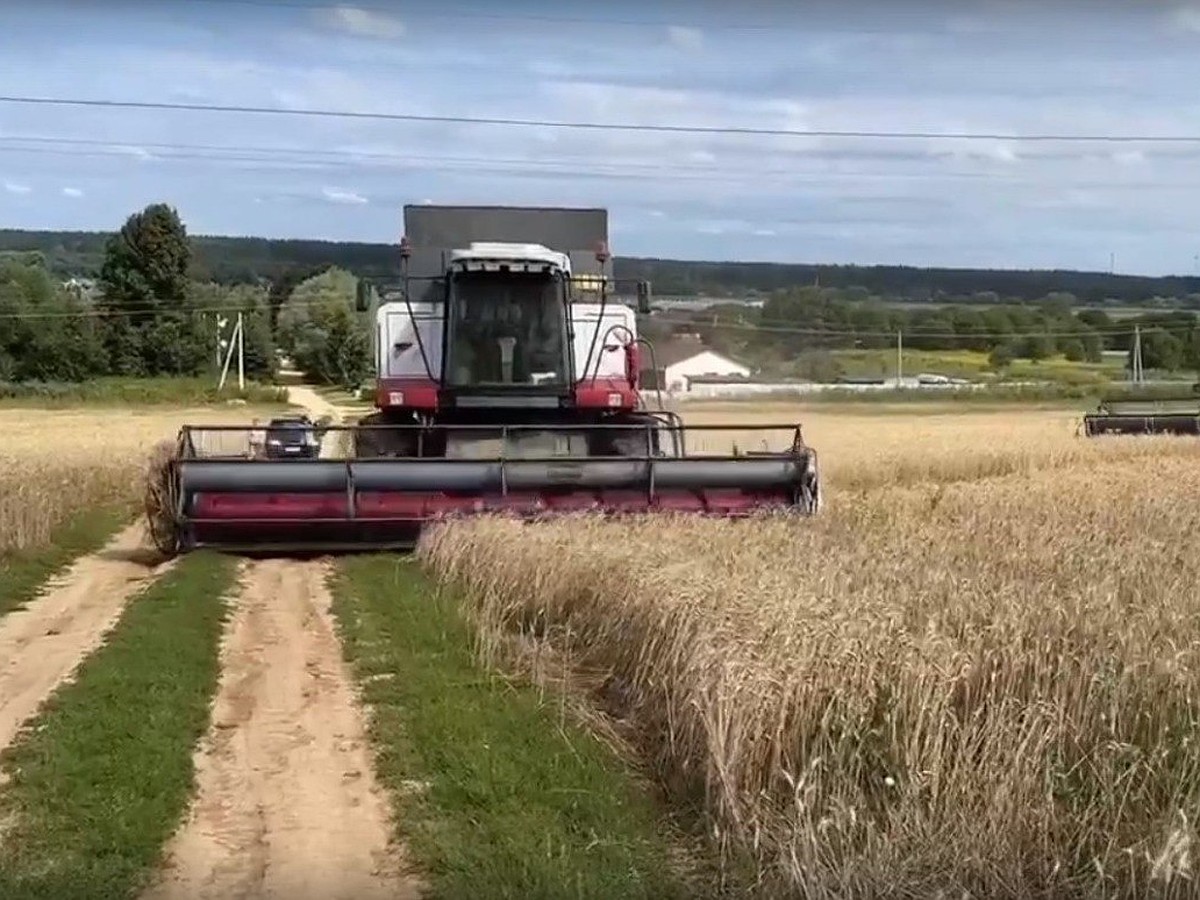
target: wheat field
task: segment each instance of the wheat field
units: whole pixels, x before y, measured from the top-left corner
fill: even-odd
[[[150,449],[160,440],[173,438],[182,424],[247,424],[256,413],[241,407],[221,408],[72,410],[0,409],[0,553],[40,547],[51,541],[55,530],[82,512],[119,503],[129,503],[131,509],[140,501],[144,487],[144,474]],[[233,433],[227,440],[245,443],[244,435]]]
[[[1198,896],[1193,870],[1200,805],[1200,616],[1196,611],[1200,553],[1190,538],[1200,526],[1200,443],[1186,438],[1084,439],[1068,413],[842,414],[822,409],[805,415],[805,438],[821,452],[828,505],[816,519],[734,523],[688,520],[621,523],[577,520],[531,525],[491,520],[446,524],[428,533],[419,552],[433,572],[460,589],[481,634],[480,650],[489,662],[555,682],[607,714],[596,722],[624,741],[677,806],[700,810],[727,864],[758,880],[764,894],[819,898],[1057,898]],[[688,419],[729,418],[728,411],[704,410]],[[748,421],[781,418],[759,410],[740,414]]]

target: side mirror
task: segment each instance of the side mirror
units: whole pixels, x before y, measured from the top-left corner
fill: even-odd
[[[359,279],[356,284],[355,299],[355,307],[358,312],[365,312],[370,311],[372,295],[372,287],[370,283],[364,279]]]
[[[650,314],[651,310],[651,286],[649,281],[639,281],[637,284],[637,312],[641,314]]]

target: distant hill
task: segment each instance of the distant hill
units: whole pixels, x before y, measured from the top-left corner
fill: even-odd
[[[1137,305],[1155,297],[1181,297],[1200,293],[1200,276],[1143,277],[1063,270],[999,270],[698,261],[619,257],[615,260],[617,278],[650,278],[658,295],[742,296],[802,285],[862,289],[863,296],[874,295],[890,301],[1033,301],[1055,292],[1072,293],[1079,302]],[[365,277],[387,278],[397,275],[398,254],[394,244],[193,235],[196,277],[230,283],[275,280],[289,272],[333,264]],[[0,251],[41,251],[54,271],[65,278],[94,276],[99,270],[107,233],[0,229]]]

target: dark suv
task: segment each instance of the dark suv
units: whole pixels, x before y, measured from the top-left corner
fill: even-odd
[[[267,458],[275,459],[290,458],[315,458],[319,456],[320,444],[313,422],[305,416],[272,419],[267,425],[264,450]]]

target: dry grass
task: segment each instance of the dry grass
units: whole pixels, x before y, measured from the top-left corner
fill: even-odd
[[[184,409],[126,410],[119,409],[54,411],[27,409],[0,409],[0,552],[46,546],[56,529],[83,511],[110,504],[128,503],[132,511],[142,499],[147,456],[157,442],[173,436],[181,424],[236,424],[249,421],[255,413],[245,408],[204,408],[192,410]],[[227,440],[245,443],[245,436],[236,433]]]
[[[606,706],[677,804],[702,809],[728,859],[751,862],[769,896],[1058,898],[1198,896],[1192,870],[1200,806],[1200,623],[1193,592],[1200,579],[1200,553],[1190,538],[1200,527],[1200,444],[1184,439],[1077,440],[1061,415],[1011,412],[928,419],[822,413],[804,416],[833,486],[827,512],[812,521],[612,523],[577,520],[537,526],[482,520],[445,526],[429,533],[421,552],[437,573],[465,587],[490,654],[540,646],[606,682]]]

